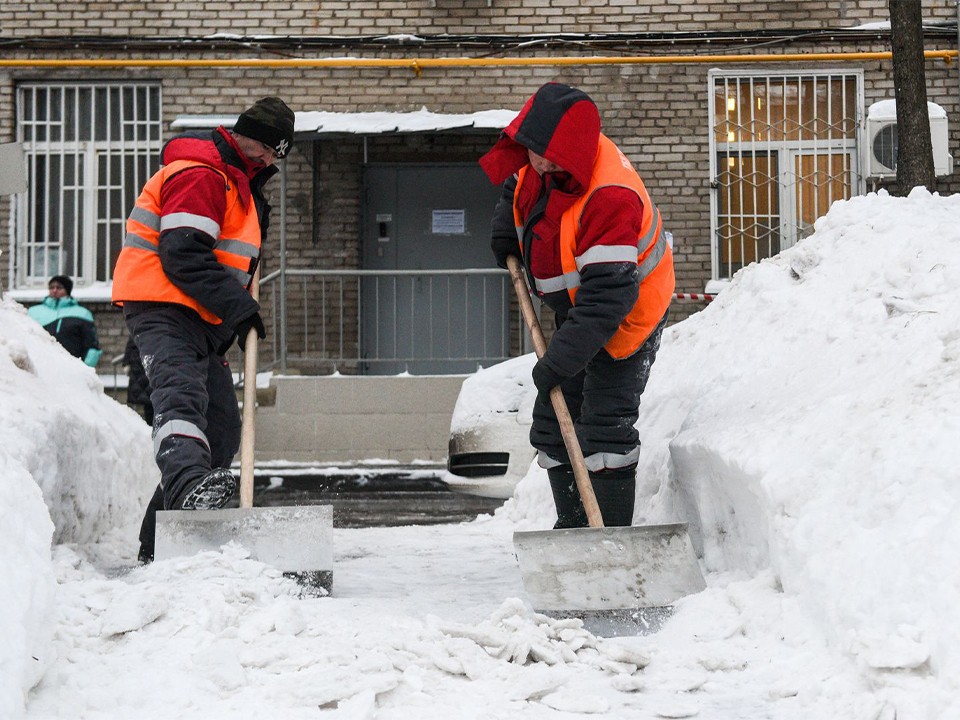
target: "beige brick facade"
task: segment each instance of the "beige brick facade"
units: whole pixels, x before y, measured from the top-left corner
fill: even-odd
[[[888,20],[887,0],[745,2],[674,0],[384,0],[317,2],[294,1],[271,5],[212,2],[0,2],[4,39],[46,39],[0,50],[0,60],[138,59],[189,60],[260,58],[544,58],[811,53],[889,50],[887,40],[873,33],[835,39],[816,33]],[[581,87],[598,102],[606,132],[634,162],[675,237],[678,292],[701,293],[711,276],[708,69],[746,67],[756,71],[810,68],[862,69],[867,104],[893,95],[890,61],[724,64],[719,60],[707,63],[510,66],[411,68],[237,67],[0,67],[0,143],[15,139],[15,86],[23,80],[153,80],[162,83],[164,133],[169,138],[171,121],[183,114],[235,113],[263,95],[281,95],[296,111],[413,111],[424,107],[438,113],[466,113],[488,109],[516,109],[543,82],[557,80]],[[360,262],[361,167],[365,156],[369,162],[473,162],[495,141],[496,131],[481,132],[333,138],[297,143],[287,163],[287,260],[290,267],[357,268]],[[926,64],[929,100],[944,106],[951,121],[950,149],[957,156],[960,121],[958,65],[933,60]],[[104,304],[93,305],[107,358],[122,351],[125,335],[118,313]],[[623,37],[591,45],[585,42],[519,43],[520,35],[615,33]],[[3,245],[2,289],[13,287],[9,264],[11,204],[0,198],[0,226],[9,230]],[[809,30],[813,35],[790,42],[737,37],[750,31]],[[953,3],[923,0],[925,18],[945,22],[957,19]],[[926,49],[957,49],[956,32],[927,38]],[[264,258],[265,273],[277,268],[275,225]],[[684,318],[703,304],[675,303],[673,320]],[[958,182],[954,176],[941,179],[940,193],[955,192]],[[70,38],[99,36],[100,41],[78,47]],[[243,43],[228,40],[227,35],[246,36]],[[303,344],[295,332],[288,343]],[[291,309],[291,329],[299,326]],[[263,297],[269,313],[273,298]],[[269,186],[275,198],[279,183]],[[659,34],[627,38],[625,34]]]

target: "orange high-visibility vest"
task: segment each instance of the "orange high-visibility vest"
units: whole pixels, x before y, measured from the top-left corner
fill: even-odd
[[[159,252],[159,235],[167,227],[196,227],[215,238],[213,251],[219,262],[225,266],[244,287],[249,287],[261,244],[260,224],[255,204],[250,200],[245,208],[236,184],[217,168],[198,161],[178,160],[163,167],[147,181],[126,222],[126,235],[113,273],[112,302],[120,306],[125,301],[167,302],[184,305],[193,309],[208,323],[219,324],[223,321],[173,284],[162,270]],[[160,199],[163,183],[177,173],[194,166],[213,168],[225,178],[226,210],[222,227],[206,216],[178,214],[165,217],[161,216]]]
[[[592,262],[621,262],[635,260],[639,266],[640,284],[638,301],[604,347],[612,357],[619,359],[627,357],[637,351],[660,321],[670,304],[675,285],[672,251],[663,232],[660,213],[650,198],[641,179],[628,160],[614,143],[601,133],[598,154],[588,186],[582,194],[560,217],[560,245],[562,276],[543,280],[535,278],[537,289],[543,293],[566,289],[573,304],[580,284],[580,268]],[[611,186],[625,187],[637,193],[642,204],[643,214],[636,248],[619,246],[593,246],[581,256],[576,255],[581,216],[588,201],[598,189]],[[522,251],[523,223],[514,192],[514,216]],[[517,189],[522,186],[525,173],[533,170],[529,165],[520,170]]]

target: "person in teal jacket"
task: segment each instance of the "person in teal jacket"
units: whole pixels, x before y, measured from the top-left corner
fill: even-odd
[[[73,283],[68,276],[58,275],[51,278],[48,285],[49,295],[43,302],[28,309],[28,315],[42,326],[71,354],[80,359],[88,366],[95,367],[100,359],[102,352],[100,348],[92,313],[81,305],[71,296]]]

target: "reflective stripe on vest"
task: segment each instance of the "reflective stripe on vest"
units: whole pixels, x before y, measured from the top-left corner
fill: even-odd
[[[636,352],[656,326],[669,306],[674,288],[672,253],[662,230],[662,219],[639,177],[627,159],[611,140],[601,134],[599,149],[592,176],[586,191],[561,215],[560,244],[562,275],[546,278],[534,278],[536,289],[544,294],[566,290],[573,305],[581,281],[580,272],[585,265],[604,262],[637,262],[640,288],[638,300],[605,348],[614,358],[624,358]],[[636,246],[595,246],[576,257],[577,237],[584,207],[597,189],[612,186],[624,187],[637,193],[643,207],[643,216]],[[522,186],[525,173],[534,171],[528,166],[520,171],[517,188]],[[515,222],[519,225],[521,220],[515,192],[514,199]],[[522,225],[517,234],[522,238]]]
[[[252,278],[252,270],[259,255],[261,238],[259,218],[253,201],[245,208],[238,190],[220,170],[209,165],[194,161],[180,160],[165,166],[148,180],[127,219],[124,242],[114,270],[112,301],[120,306],[125,301],[150,301],[178,303],[194,309],[209,323],[219,324],[222,320],[170,282],[162,268],[159,253],[159,236],[162,231],[179,228],[195,229],[215,238],[213,252],[217,259],[241,285],[248,288]],[[222,227],[207,216],[184,212],[162,215],[159,201],[163,183],[175,174],[191,167],[209,167],[225,178],[226,210]]]

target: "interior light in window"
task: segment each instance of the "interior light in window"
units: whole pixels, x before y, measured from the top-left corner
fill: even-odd
[[[736,98],[730,96],[727,100],[727,109],[731,112],[736,110]]]
[[[727,141],[730,142],[735,142],[736,140],[736,133],[733,131],[729,131],[727,135]]]
[[[728,157],[728,168],[732,169],[736,167],[736,158],[732,157]]]

